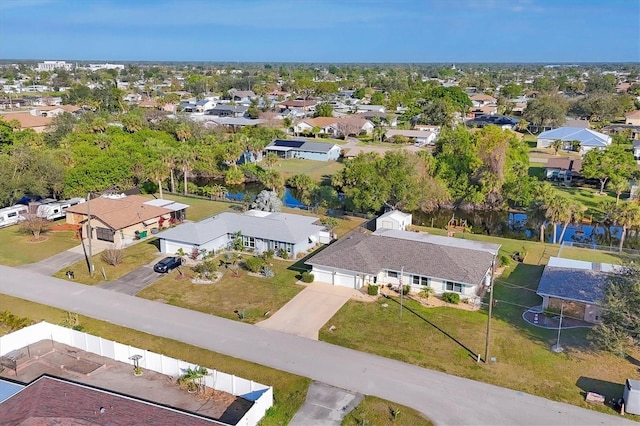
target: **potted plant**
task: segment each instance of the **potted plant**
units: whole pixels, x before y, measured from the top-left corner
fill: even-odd
[[[136,366],[134,368],[134,375],[137,376],[141,376],[143,373],[142,367]]]

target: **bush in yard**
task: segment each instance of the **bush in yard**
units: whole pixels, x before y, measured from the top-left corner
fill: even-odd
[[[245,264],[246,268],[251,272],[256,273],[260,272],[264,264],[264,259],[257,257],[254,256],[247,259],[246,258]]]
[[[369,284],[367,288],[368,295],[372,295],[373,296],[378,295],[379,287],[378,285]]]
[[[314,275],[311,273],[307,271],[306,271],[301,274],[301,280],[306,283],[310,283],[313,282],[314,278]]]
[[[447,292],[443,293],[442,298],[445,302],[455,304],[459,304],[460,300],[460,295],[456,293]]]
[[[512,258],[507,255],[504,254],[500,256],[499,261],[499,265],[501,266],[508,267],[512,262]]]
[[[111,248],[113,249],[108,249],[104,250],[101,254],[101,260],[107,264],[112,266],[116,266],[122,262],[124,258],[124,254],[123,250],[119,249]]]
[[[194,272],[202,277],[207,278],[211,277],[216,271],[217,273],[218,268],[216,264],[213,260],[208,260],[201,263],[191,268]]]
[[[410,285],[403,285],[402,290],[402,294],[404,295],[408,295],[410,291],[411,287]]]
[[[273,269],[265,266],[262,270],[262,274],[267,278],[273,278],[275,275],[275,273]]]
[[[285,260],[289,259],[289,254],[287,250],[285,249],[279,249],[277,253],[277,256]]]

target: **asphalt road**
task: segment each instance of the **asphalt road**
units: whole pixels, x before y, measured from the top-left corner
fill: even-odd
[[[389,359],[275,331],[262,329],[254,326],[94,287],[79,284],[41,275],[22,269],[0,266],[0,292],[17,297],[75,312],[123,326],[179,341],[310,378],[334,386],[359,393],[378,396],[419,410],[439,425],[588,425],[637,424],[628,420],[523,393],[437,372]]]

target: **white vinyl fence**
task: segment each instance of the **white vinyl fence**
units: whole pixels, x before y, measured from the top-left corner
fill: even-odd
[[[0,337],[0,356],[43,340],[51,340],[118,361],[133,365],[130,357],[137,354],[142,356],[139,362],[139,367],[177,378],[183,374],[189,368],[196,368],[196,365],[149,351],[122,344],[68,328],[44,322],[24,328],[4,336]],[[251,426],[255,425],[261,420],[265,413],[273,404],[273,388],[256,382],[222,372],[204,366],[209,372],[204,382],[207,387],[241,397],[254,402],[253,406],[237,424],[242,426],[246,425]]]

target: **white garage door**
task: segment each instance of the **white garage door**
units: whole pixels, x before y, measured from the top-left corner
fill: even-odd
[[[329,271],[313,268],[312,272],[314,276],[314,282],[317,282],[332,283],[332,273]]]
[[[333,284],[337,286],[341,286],[351,288],[355,288],[355,277],[352,275],[345,275],[337,273],[334,275],[334,279]]]

